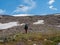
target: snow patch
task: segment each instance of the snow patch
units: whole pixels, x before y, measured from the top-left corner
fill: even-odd
[[[37,20],[39,21],[32,23],[35,24],[44,24],[44,20]]]
[[[21,23],[20,26],[26,25],[25,24],[25,23]]]
[[[16,17],[21,16],[32,16],[32,14],[15,14],[17,15],[12,15]]]
[[[16,26],[18,26],[18,22],[10,22],[8,23],[0,23],[0,29],[6,29]]]
[[[8,23],[0,23],[0,29],[6,29],[11,28],[15,26],[22,26],[26,24],[24,23],[19,24],[18,22],[10,22]]]
[[[59,25],[55,27],[60,27],[60,25]]]

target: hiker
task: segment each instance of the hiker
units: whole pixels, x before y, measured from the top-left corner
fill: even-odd
[[[24,29],[25,29],[25,33],[27,33],[28,28],[28,24],[25,24]]]

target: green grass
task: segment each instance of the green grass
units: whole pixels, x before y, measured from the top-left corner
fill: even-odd
[[[53,34],[43,35],[41,33],[37,33],[33,32],[35,33],[28,33],[26,34],[22,33],[18,33],[14,35],[8,36],[6,38],[6,43],[5,41],[6,45],[14,45],[18,43],[18,42],[22,42],[26,45],[31,45],[35,44],[40,45],[38,44],[49,45],[58,45],[56,44],[60,42],[60,35],[58,36],[57,36]],[[4,43],[0,43],[0,45],[4,45]]]
[[[34,43],[38,43],[38,40],[39,42],[42,38],[41,34],[39,33],[29,33],[27,34],[19,33],[11,36],[7,36],[6,39],[7,41],[5,42],[9,45],[13,45],[17,43],[18,42],[23,42],[27,45],[33,45]],[[15,42],[15,43],[14,44],[14,42]],[[4,44],[4,43],[3,42],[3,44]],[[0,45],[1,45],[1,44],[0,43]]]
[[[42,39],[42,35],[39,33],[31,33],[25,34],[19,33],[15,35],[14,35],[16,40],[20,40],[18,39],[23,40],[30,40],[35,41],[33,40],[38,40]]]

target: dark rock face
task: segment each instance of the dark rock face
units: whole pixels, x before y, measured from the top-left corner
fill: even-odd
[[[28,29],[28,32],[32,32],[35,31],[35,32],[41,32],[42,33],[46,31],[49,32],[50,29],[59,31],[60,28],[56,27],[57,25],[60,25],[60,15],[57,15],[55,16],[55,15],[49,15],[49,16],[46,15],[46,16],[25,16],[24,18],[23,16],[20,16],[21,17],[7,16],[7,15],[6,16],[4,15],[4,16],[0,15],[0,23],[8,23],[8,22],[18,22],[20,25],[21,23],[28,23],[29,24],[29,29]],[[5,34],[8,34],[9,33],[9,34],[18,33],[18,32],[23,32],[24,31],[24,26],[16,26],[11,28],[13,28],[5,29],[3,30]],[[39,24],[39,25],[33,25],[33,22],[37,22],[38,20],[44,20],[44,24]],[[1,29],[0,29],[1,30]],[[48,31],[47,31],[48,30]],[[2,31],[1,32],[2,32]]]

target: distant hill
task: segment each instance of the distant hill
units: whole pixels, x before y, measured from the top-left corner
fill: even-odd
[[[4,15],[0,15],[0,31],[2,30],[4,31],[5,35],[12,34],[20,32],[24,32],[24,24],[27,23],[28,23],[29,28],[28,31],[29,32],[34,32],[32,31],[36,32],[40,32],[43,33],[45,31],[50,32],[48,31],[52,29],[55,30],[60,31],[60,13],[59,15],[57,14],[51,14],[53,15],[48,15],[44,16],[46,15],[42,16],[36,16],[38,15],[34,16],[14,16]],[[2,33],[0,35],[3,33],[1,31],[0,33]],[[7,28],[7,26],[8,26],[8,27]]]

